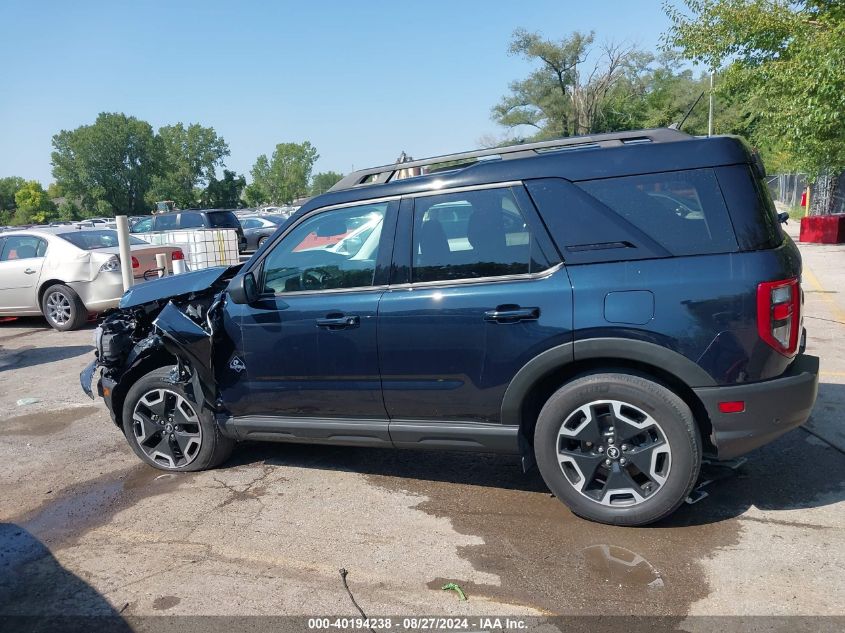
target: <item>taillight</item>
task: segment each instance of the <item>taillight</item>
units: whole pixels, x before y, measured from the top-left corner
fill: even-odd
[[[132,267],[133,269],[141,267],[138,259],[134,256],[132,256]]]
[[[171,259],[172,261],[183,260],[184,260],[184,254],[182,250],[181,249],[177,249],[172,252]]]
[[[778,352],[787,356],[795,355],[798,346],[801,317],[801,290],[798,277],[785,280],[759,283],[757,293],[757,317],[758,333],[761,339]]]
[[[117,256],[113,256],[103,263],[100,269],[100,272],[109,272],[116,271],[120,270],[120,261]]]

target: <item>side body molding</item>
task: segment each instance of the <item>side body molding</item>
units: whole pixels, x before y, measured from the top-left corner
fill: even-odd
[[[536,382],[553,372],[575,362],[595,359],[622,360],[634,361],[658,367],[673,374],[690,387],[711,387],[716,385],[714,379],[706,372],[692,361],[679,353],[662,346],[644,341],[621,338],[592,338],[568,343],[549,349],[535,357],[520,369],[506,390],[501,408],[501,425],[518,426],[521,422],[521,411],[524,398]]]

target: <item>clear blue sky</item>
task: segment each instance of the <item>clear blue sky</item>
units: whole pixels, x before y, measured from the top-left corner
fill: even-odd
[[[558,39],[574,30],[595,30],[598,40],[628,41],[652,50],[669,23],[657,0],[575,2],[559,0],[437,0],[341,2],[303,1],[87,1],[0,0],[0,58],[4,72],[0,97],[0,176],[16,175],[51,183],[51,136],[57,132],[93,122],[100,111],[120,111],[148,121],[155,127],[181,121],[213,126],[232,150],[226,166],[246,175],[258,154],[271,153],[277,142],[310,140],[321,154],[315,170],[349,170],[393,161],[402,150],[418,158],[476,147],[482,135],[503,132],[490,120],[490,109],[507,90],[508,82],[528,75],[531,64],[507,54],[510,33],[518,26]]]

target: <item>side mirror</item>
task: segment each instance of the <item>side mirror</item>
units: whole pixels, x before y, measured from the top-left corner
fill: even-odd
[[[249,272],[242,275],[237,275],[231,280],[227,289],[230,299],[233,303],[240,304],[250,304],[256,301],[259,295],[254,273]]]

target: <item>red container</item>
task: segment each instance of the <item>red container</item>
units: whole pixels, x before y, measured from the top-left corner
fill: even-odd
[[[845,243],[845,214],[835,214],[837,215],[813,216],[802,217],[801,221],[799,241],[804,242],[831,244]]]

